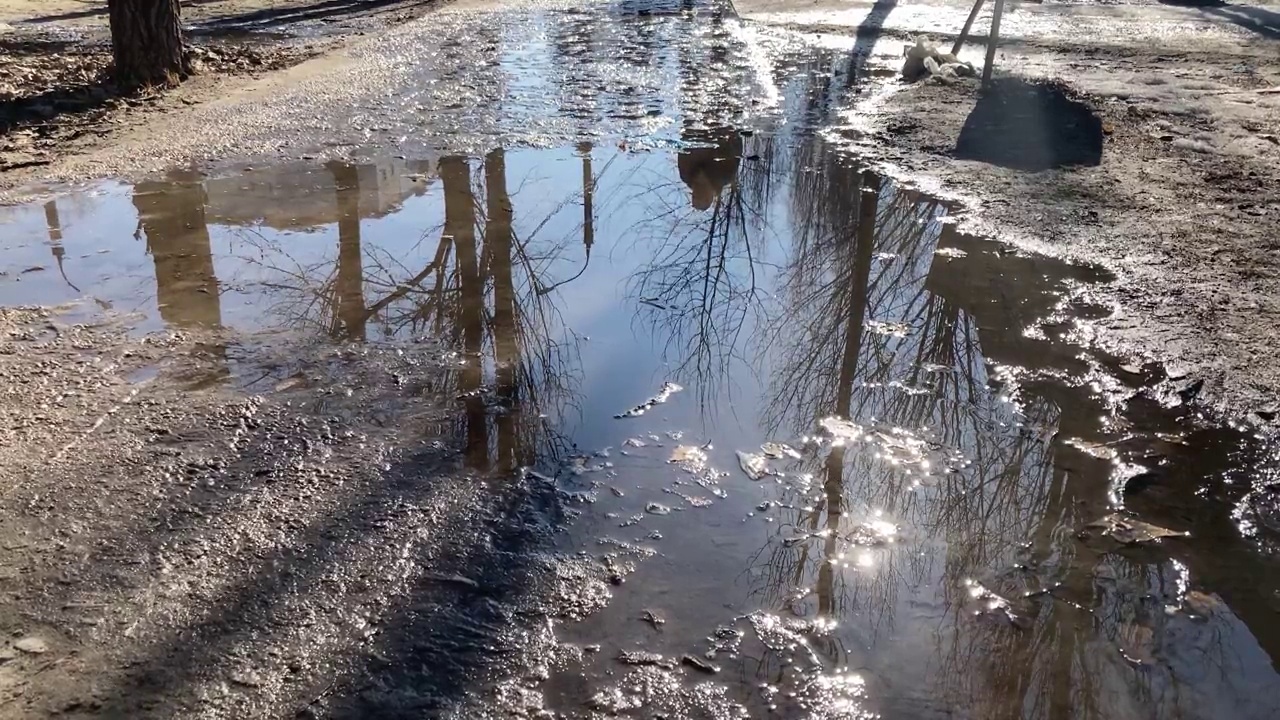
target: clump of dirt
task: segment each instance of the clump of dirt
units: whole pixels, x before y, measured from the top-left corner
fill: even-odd
[[[99,134],[122,122],[121,114],[129,109],[156,105],[162,94],[153,91],[121,92],[111,77],[111,48],[98,42],[38,41],[27,40],[0,44],[0,171],[45,164],[69,142],[87,134]],[[266,46],[220,43],[190,46],[189,55],[192,71],[195,75],[244,75],[286,68],[318,53],[313,46],[293,45]]]
[[[1097,166],[1101,162],[1104,134],[1102,121],[1089,104],[1081,99],[1065,84],[1057,81],[1030,81],[1016,77],[995,78],[979,95],[978,101],[959,132],[954,154],[958,159],[975,160],[1013,169],[1035,171],[1074,166]]]

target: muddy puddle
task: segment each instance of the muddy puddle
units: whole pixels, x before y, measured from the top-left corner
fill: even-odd
[[[1275,450],[1245,428],[1206,424],[1192,413],[1196,379],[1094,349],[1092,322],[1119,311],[1093,301],[1094,289],[1115,279],[1104,269],[1041,256],[956,231],[953,207],[861,167],[811,129],[829,122],[834,98],[856,84],[849,55],[787,65],[790,76],[824,81],[797,89],[780,81],[776,108],[798,122],[731,126],[694,113],[658,142],[595,139],[549,149],[497,148],[478,154],[254,167],[210,176],[179,170],[134,184],[112,181],[30,205],[1,208],[0,306],[56,305],[56,323],[108,324],[138,334],[181,332],[197,342],[183,381],[195,391],[282,394],[326,380],[254,364],[255,348],[368,348],[442,364],[438,380],[402,391],[439,397],[456,411],[418,443],[444,440],[460,450],[470,471],[500,480],[535,473],[552,481],[572,510],[556,535],[557,550],[605,568],[609,598],[596,612],[544,622],[562,650],[503,690],[568,717],[995,718],[1267,718],[1279,716],[1280,576],[1268,487],[1275,475]],[[678,105],[639,91],[597,101],[631,120],[679,116]],[[597,108],[570,106],[561,117],[588,124]],[[543,97],[541,77],[523,80],[528,97]],[[469,592],[477,583],[453,574],[445,579]],[[571,59],[576,39],[565,35],[561,54]],[[645,83],[688,77],[685,67]],[[379,716],[356,701],[351,716]]]
[[[110,184],[41,204],[5,209],[7,246],[0,303],[62,305],[61,321],[122,323],[141,333],[176,329],[205,338],[203,386],[248,387],[251,369],[235,367],[236,347],[285,337],[396,348],[407,354],[441,341],[458,355],[437,392],[455,399],[457,421],[444,429],[477,472],[505,477],[529,469],[555,479],[579,514],[559,535],[562,550],[598,556],[613,575],[612,599],[599,613],[554,624],[557,639],[588,651],[530,681],[556,710],[631,715],[829,717],[1269,717],[1280,691],[1271,657],[1280,647],[1274,623],[1280,597],[1267,522],[1241,501],[1271,474],[1272,453],[1241,430],[1205,427],[1184,416],[1195,383],[1090,350],[1090,321],[1114,311],[1090,302],[1091,289],[1110,274],[955,232],[950,206],[854,165],[823,140],[725,129],[700,130],[682,152],[636,152],[590,145],[355,165],[301,166],[214,177],[182,173],[134,185]]]

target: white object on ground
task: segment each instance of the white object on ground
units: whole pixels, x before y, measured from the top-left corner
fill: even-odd
[[[960,61],[954,54],[941,52],[929,42],[928,37],[919,37],[914,45],[904,47],[905,59],[901,74],[905,80],[913,82],[925,78],[934,78],[943,83],[951,83],[962,77],[971,77],[976,75],[976,71],[972,64]]]

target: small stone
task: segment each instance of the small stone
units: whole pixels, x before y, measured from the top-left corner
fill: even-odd
[[[263,684],[262,680],[254,674],[250,673],[236,673],[231,676],[231,682],[237,685],[249,688],[260,688]]]
[[[14,647],[20,651],[31,654],[43,654],[49,650],[47,642],[39,637],[29,636],[19,640],[14,643]]]

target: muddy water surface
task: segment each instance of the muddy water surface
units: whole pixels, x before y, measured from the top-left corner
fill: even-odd
[[[853,85],[849,57],[790,64],[776,100],[780,121],[722,124],[651,88],[599,101],[619,118],[678,120],[650,138],[590,138],[548,150],[498,146],[477,154],[426,153],[365,163],[308,163],[208,175],[176,170],[139,183],[107,183],[36,204],[5,209],[0,305],[58,305],[58,322],[112,323],[140,334],[177,331],[198,339],[199,371],[183,377],[196,390],[283,394],[326,378],[286,376],[247,360],[246,346],[374,348],[445,359],[438,380],[402,392],[435,395],[455,409],[452,422],[404,431],[412,443],[456,446],[475,475],[502,480],[534,474],[552,481],[571,510],[556,533],[557,550],[599,564],[611,584],[601,609],[572,617],[505,616],[552,633],[562,650],[502,686],[568,717],[1059,718],[1270,718],[1279,715],[1280,581],[1269,517],[1255,511],[1274,473],[1274,450],[1242,428],[1206,425],[1190,413],[1195,379],[1096,350],[1090,322],[1122,310],[1091,303],[1091,288],[1114,280],[1105,269],[1040,256],[955,231],[951,206],[861,167],[813,129],[828,121],[833,99]],[[397,716],[387,696],[412,692],[413,673],[383,672],[387,693],[334,702],[334,716]],[[388,637],[379,651],[393,667],[448,665],[447,641],[423,651]],[[516,73],[504,92],[543,98],[553,79]],[[496,54],[515,67],[541,47],[533,41]],[[586,124],[599,107],[589,103],[558,116]],[[627,27],[678,28],[676,13]],[[560,51],[572,64],[573,36]]]
[[[346,343],[386,343],[412,353],[421,340],[443,340],[460,355],[446,382],[459,414],[451,432],[474,470],[502,476],[530,468],[554,479],[582,505],[560,542],[617,566],[612,601],[599,613],[555,627],[559,639],[589,648],[581,661],[549,668],[543,686],[552,708],[646,714],[700,707],[834,717],[1059,717],[1269,717],[1276,694],[1276,568],[1262,549],[1266,528],[1232,516],[1232,504],[1271,460],[1261,445],[1230,429],[1199,429],[1183,420],[1164,373],[1089,351],[1089,321],[1112,310],[1089,304],[1089,289],[1109,274],[954,232],[949,206],[858,167],[821,140],[713,128],[700,132],[683,152],[633,152],[588,144],[557,150],[494,150],[484,155],[263,170],[220,178],[181,173],[134,185],[117,184],[8,212],[10,231],[0,303],[68,304],[67,318],[202,333],[227,367],[211,371],[207,382],[249,385],[254,373],[235,364],[235,346],[283,333]],[[1098,524],[1123,506],[1157,529]]]

